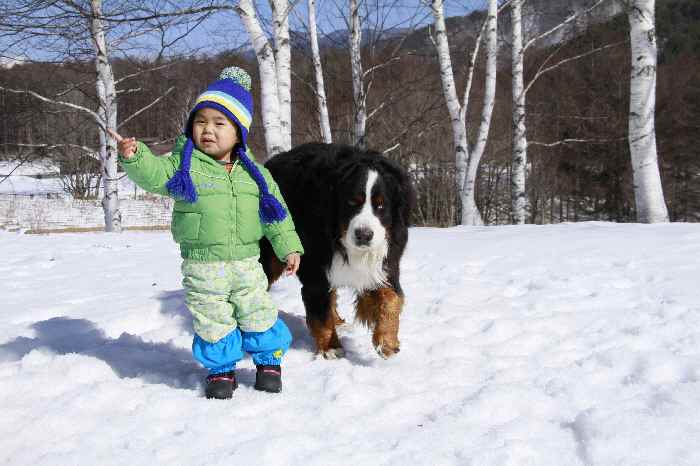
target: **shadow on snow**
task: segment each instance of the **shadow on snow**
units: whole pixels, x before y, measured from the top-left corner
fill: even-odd
[[[125,333],[115,339],[107,337],[104,332],[89,320],[58,317],[34,323],[32,327],[36,332],[36,338],[19,337],[10,342],[0,345],[0,361],[19,360],[34,349],[46,348],[61,355],[74,353],[94,357],[104,361],[122,378],[139,378],[148,383],[165,384],[175,388],[198,389],[200,379],[207,373],[192,358],[190,351],[176,347],[171,343],[157,343],[144,341],[141,337]]]
[[[120,378],[139,378],[148,383],[163,384],[176,388],[199,389],[206,372],[192,357],[190,350],[177,347],[170,343],[148,342],[136,335],[123,333],[117,338],[110,338],[94,323],[86,319],[76,319],[63,316],[37,322],[30,327],[36,331],[36,337],[18,337],[11,341],[0,345],[0,362],[19,360],[32,351],[39,348],[46,348],[60,355],[75,353],[97,358],[108,364]],[[184,303],[184,290],[163,292],[158,298],[161,302],[161,312],[166,315],[177,317],[185,331],[192,333],[192,321],[191,316]],[[291,350],[300,350],[315,353],[315,345],[306,327],[306,323],[303,317],[280,310],[279,317],[288,325],[293,337]],[[243,382],[254,379],[254,369],[236,369]],[[353,361],[360,364],[365,361]]]

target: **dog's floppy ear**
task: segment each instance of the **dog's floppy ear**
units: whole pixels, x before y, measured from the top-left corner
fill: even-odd
[[[394,218],[401,220],[404,225],[409,226],[411,219],[411,212],[415,209],[416,201],[416,194],[409,176],[405,169],[395,162],[383,157],[381,160],[381,164],[386,174],[392,177],[394,180],[392,191],[392,201],[394,212]]]

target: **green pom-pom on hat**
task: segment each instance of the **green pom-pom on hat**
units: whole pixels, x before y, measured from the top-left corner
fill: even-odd
[[[248,91],[252,90],[251,89],[251,77],[244,69],[234,66],[225,68],[220,74],[218,79],[230,79],[236,82]]]

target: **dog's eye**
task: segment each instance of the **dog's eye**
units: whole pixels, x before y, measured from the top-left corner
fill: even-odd
[[[348,201],[349,205],[354,206],[358,206],[364,203],[365,199],[363,195],[357,195],[352,198]]]
[[[373,203],[374,207],[378,210],[382,210],[384,207],[384,200],[383,196],[380,195],[373,198]]]

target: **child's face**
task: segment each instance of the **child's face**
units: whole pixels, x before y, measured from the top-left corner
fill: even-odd
[[[230,120],[221,112],[212,108],[204,108],[197,111],[194,118],[192,131],[194,142],[197,148],[208,155],[218,160],[231,160],[231,153],[233,148],[238,142],[237,128],[234,123]]]

